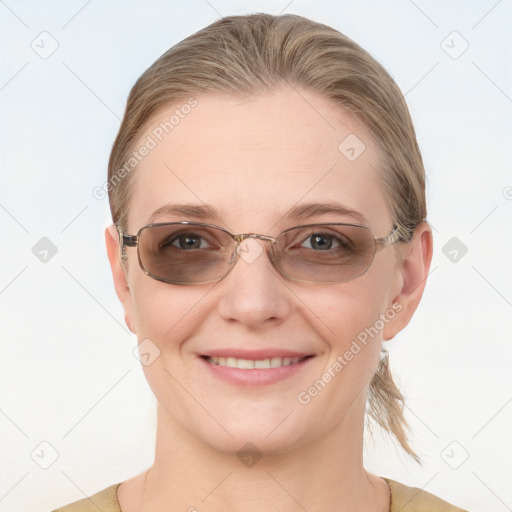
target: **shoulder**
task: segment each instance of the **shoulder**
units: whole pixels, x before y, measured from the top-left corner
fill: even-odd
[[[455,506],[428,492],[415,487],[410,487],[396,481],[386,478],[383,479],[388,483],[391,493],[391,505],[390,512],[468,512]]]
[[[391,493],[391,505],[390,512],[468,512],[460,508],[454,506],[434,495],[416,487],[410,487],[396,481],[386,478],[383,479],[388,483]],[[97,512],[99,508],[103,512],[121,512],[117,496],[117,489],[121,483],[117,483],[102,490],[91,496],[64,506],[52,512]]]
[[[117,489],[121,483],[117,483],[102,490],[91,496],[69,504],[55,510],[52,512],[98,512],[99,509],[103,512],[121,512],[121,511],[117,497]]]

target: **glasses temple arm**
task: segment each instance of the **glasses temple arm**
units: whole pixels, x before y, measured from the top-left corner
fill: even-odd
[[[133,247],[137,246],[138,242],[138,238],[137,235],[131,235],[121,234],[121,238],[123,245],[130,246],[128,247]]]
[[[138,235],[131,235],[125,234],[122,228],[121,227],[117,227],[119,235],[119,239],[121,247],[121,248],[125,246],[133,247],[137,246],[138,242]]]
[[[390,234],[384,237],[375,240],[378,245],[382,248],[393,244],[401,239],[401,235],[399,229],[399,227],[395,225]]]

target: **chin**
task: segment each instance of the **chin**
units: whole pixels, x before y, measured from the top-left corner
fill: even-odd
[[[250,464],[245,464],[245,456],[259,458],[264,455],[278,455],[293,449],[300,443],[301,435],[293,425],[286,427],[278,427],[273,433],[271,428],[263,430],[258,429],[251,425],[239,425],[237,429],[230,430],[233,437],[226,435],[221,435],[213,436],[210,431],[206,436],[200,435],[204,443],[217,452],[230,456],[235,456],[241,460],[245,465],[250,466]]]

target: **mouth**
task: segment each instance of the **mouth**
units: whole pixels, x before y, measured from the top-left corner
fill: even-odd
[[[198,359],[202,362],[211,376],[233,385],[253,387],[275,384],[292,377],[307,368],[316,355],[285,351],[270,351],[234,352],[217,351],[217,353],[203,354]]]
[[[294,365],[314,356],[312,355],[301,357],[276,357],[261,359],[248,359],[232,357],[227,357],[201,356],[204,358],[210,363],[219,366],[231,368],[236,368],[244,370],[277,368]]]

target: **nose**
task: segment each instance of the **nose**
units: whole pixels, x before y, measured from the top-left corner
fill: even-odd
[[[219,283],[222,288],[218,305],[219,312],[224,319],[231,322],[236,321],[251,329],[255,329],[266,323],[278,324],[285,320],[291,310],[290,292],[283,278],[270,260],[268,242],[251,238],[245,238],[237,248],[235,264],[227,276]]]

